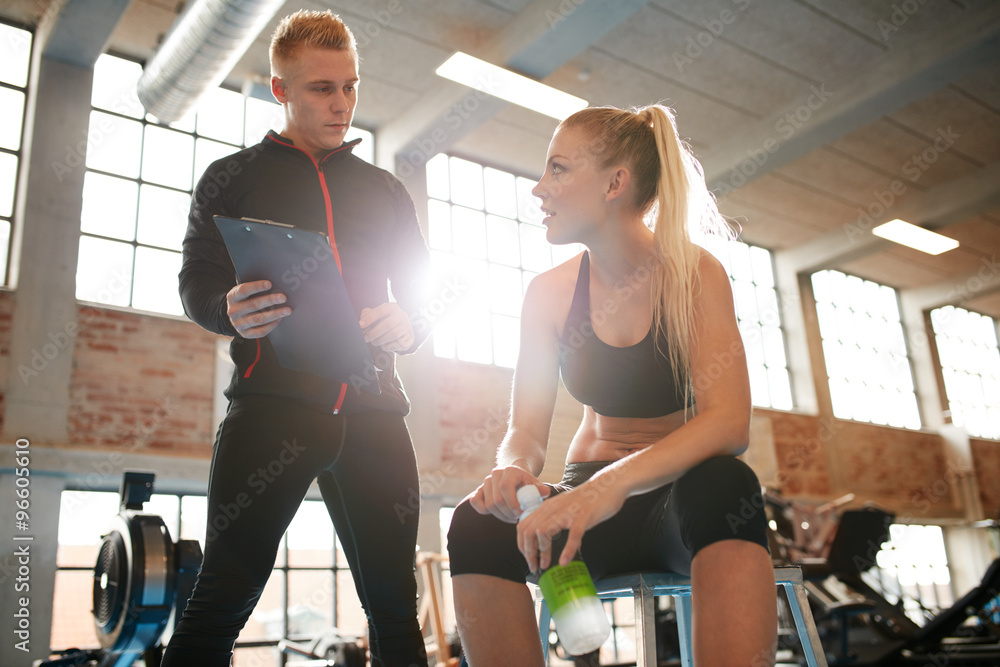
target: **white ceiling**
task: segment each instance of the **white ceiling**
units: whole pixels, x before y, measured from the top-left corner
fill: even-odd
[[[468,116],[439,147],[529,176],[538,174],[555,121],[533,112],[483,100],[433,74],[436,67],[457,49],[521,69],[596,105],[633,106],[662,100],[677,110],[680,130],[698,153],[724,212],[742,222],[743,240],[775,250],[780,262],[795,269],[834,268],[898,288],[927,307],[955,303],[1000,319],[1000,4],[994,0],[316,0],[286,3],[278,17],[300,8],[333,9],[359,38],[362,84],[355,124],[377,131],[380,155],[413,160],[449,108],[463,104]],[[166,0],[132,0],[107,47],[126,55],[149,58],[185,3]],[[899,216],[959,240],[960,248],[933,257],[872,237],[865,211],[874,212],[874,224]],[[273,19],[227,79],[232,86],[267,74],[267,43]],[[0,15],[33,24],[47,7],[43,0],[1,0]]]

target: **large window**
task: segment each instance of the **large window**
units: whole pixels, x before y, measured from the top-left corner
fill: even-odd
[[[788,370],[784,336],[781,326],[781,306],[775,284],[772,255],[768,250],[741,241],[704,240],[705,247],[724,265],[731,279],[737,317],[747,357],[753,405],[788,410],[793,407],[790,379]]]
[[[952,423],[963,428],[972,436],[1000,439],[1000,352],[998,348],[997,323],[992,318],[952,306],[931,310],[931,321],[947,396]]]
[[[578,245],[555,246],[547,243],[536,198],[530,193],[536,181],[456,157],[439,154],[427,163],[429,244],[436,267],[448,277],[456,292],[455,299],[461,301],[461,312],[435,323],[434,348],[436,356],[514,368],[518,349],[520,309],[527,283],[535,276],[581,251]]]
[[[15,199],[21,155],[23,127],[32,39],[32,34],[26,30],[0,23],[0,284],[9,284],[8,272],[12,221],[16,205]]]
[[[77,299],[173,315],[183,314],[176,282],[181,263],[181,243],[186,226],[191,192],[206,167],[215,160],[259,141],[268,128],[281,129],[282,115],[279,105],[220,88],[206,95],[198,109],[183,120],[167,125],[146,114],[134,92],[142,70],[138,63],[103,54],[95,65],[91,119],[87,145],[79,262],[77,276]],[[366,141],[355,153],[371,161],[371,141]],[[353,129],[350,138],[372,134]]]
[[[932,525],[893,524],[890,528],[890,538],[876,555],[877,567],[865,573],[864,578],[891,603],[896,605],[915,623],[922,626],[935,615],[954,603],[950,572],[942,528]]]
[[[834,414],[838,418],[913,429],[920,429],[921,423],[899,310],[897,294],[892,288],[828,269],[811,275]]]
[[[305,643],[335,626],[343,636],[363,636],[367,625],[340,542],[336,539],[329,516],[322,502],[308,500],[303,502],[282,540],[272,575],[250,619],[238,638],[235,663],[281,664],[275,647],[280,639],[287,638]],[[57,568],[51,646],[55,650],[72,647],[97,649],[98,641],[90,611],[92,605],[93,572],[102,539],[112,518],[119,512],[119,493],[87,491],[67,491],[62,494],[58,534]],[[206,532],[206,500],[204,496],[154,494],[142,511],[162,517],[173,540],[186,539],[198,540],[203,545]]]

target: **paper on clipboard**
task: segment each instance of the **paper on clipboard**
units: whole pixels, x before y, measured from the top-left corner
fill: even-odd
[[[280,365],[286,369],[313,374],[379,394],[375,365],[326,235],[269,221],[213,216],[225,242],[241,282],[269,280],[274,290],[285,294],[292,314],[285,318],[267,336],[276,353]]]

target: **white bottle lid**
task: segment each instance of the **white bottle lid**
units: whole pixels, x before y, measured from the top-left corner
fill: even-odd
[[[530,511],[538,507],[542,503],[543,499],[537,487],[531,484],[527,484],[517,489],[516,495],[522,512]]]

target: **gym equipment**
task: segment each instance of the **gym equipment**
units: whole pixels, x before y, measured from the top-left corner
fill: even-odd
[[[112,519],[108,532],[103,536],[94,570],[93,589],[93,614],[96,633],[102,648],[95,651],[71,651],[56,659],[36,662],[36,667],[95,664],[99,667],[128,667],[141,657],[147,667],[158,667],[162,651],[159,641],[174,610],[178,618],[190,596],[202,558],[201,546],[194,539],[173,542],[161,517],[141,512],[144,504],[152,495],[155,476],[153,472],[125,471],[120,489],[120,512]]]
[[[1000,666],[1000,627],[992,620],[989,608],[1000,592],[1000,558],[993,562],[984,575],[981,583],[948,608],[940,611],[920,626],[904,613],[901,602],[893,604],[870,585],[862,575],[876,565],[876,556],[889,535],[889,528],[895,516],[873,506],[842,511],[838,518],[833,511],[845,502],[835,501],[810,509],[769,492],[764,496],[772,524],[770,539],[774,560],[801,566],[821,636],[826,642],[831,665],[872,666],[933,665],[946,664],[950,667]]]

